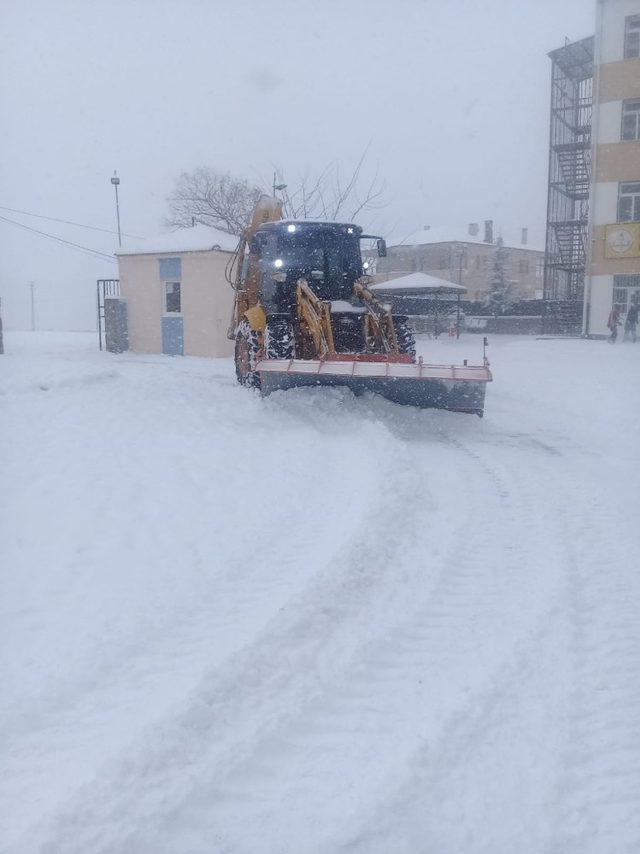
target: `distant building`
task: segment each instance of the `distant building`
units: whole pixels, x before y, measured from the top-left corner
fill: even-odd
[[[613,304],[618,305],[624,315],[632,301],[640,300],[640,0],[598,0],[595,45],[593,171],[591,185],[590,241],[584,302],[584,331],[588,334],[607,335],[607,320]]]
[[[517,235],[496,233],[491,220],[480,223],[470,223],[466,229],[425,228],[412,234],[400,243],[389,245],[387,257],[378,259],[375,269],[375,280],[379,282],[416,272],[422,272],[464,286],[467,290],[467,298],[471,300],[482,300],[489,289],[498,237],[502,237],[508,251],[507,274],[512,284],[512,291],[515,299],[533,299],[542,297],[544,253],[541,248],[530,246],[528,229],[522,227]]]
[[[133,352],[216,357],[230,356],[233,351],[233,343],[226,336],[232,313],[234,293],[225,278],[225,271],[238,239],[232,236],[201,225],[169,234],[155,240],[148,240],[133,249],[123,250],[117,253],[119,272],[119,301],[125,303],[128,346]]]

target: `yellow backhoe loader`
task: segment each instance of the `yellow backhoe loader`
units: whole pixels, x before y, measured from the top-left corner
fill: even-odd
[[[368,287],[370,280],[362,260],[361,240],[375,241],[379,256],[387,255],[384,238],[364,234],[359,226],[349,223],[283,220],[281,201],[264,195],[259,202],[226,273],[235,291],[234,312],[228,336],[235,341],[236,376],[241,384],[261,390],[263,394],[299,386],[347,385],[356,393],[372,391],[398,403],[483,415],[486,383],[492,380],[486,357],[481,365],[428,365],[416,358],[415,339],[407,318],[393,313],[391,307],[379,301]]]

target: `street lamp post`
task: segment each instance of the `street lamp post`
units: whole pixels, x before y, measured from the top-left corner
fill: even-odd
[[[283,191],[288,186],[284,183],[277,183],[277,175],[274,171],[273,178],[273,196],[275,197],[277,191]]]
[[[111,179],[111,184],[114,185],[116,206],[117,224],[118,234],[119,248],[122,248],[121,237],[120,217],[119,208],[118,187],[120,183],[120,180],[117,175],[117,173],[114,169],[113,177]]]
[[[459,259],[458,284],[462,287],[463,269],[463,263],[466,257],[466,248],[463,246],[459,246]],[[456,339],[459,339],[460,335],[460,307],[461,293],[459,290],[457,300],[456,323]]]

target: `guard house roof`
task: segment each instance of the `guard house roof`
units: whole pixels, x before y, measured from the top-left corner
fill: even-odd
[[[216,250],[227,252],[234,252],[238,244],[239,239],[236,235],[232,235],[217,229],[202,225],[197,225],[191,228],[180,229],[157,236],[144,239],[134,239],[126,241],[126,246],[114,253],[118,255],[163,254]]]
[[[369,287],[375,294],[388,296],[399,295],[422,295],[427,296],[464,294],[467,290],[464,286],[420,272],[416,272],[405,276],[378,283]]]

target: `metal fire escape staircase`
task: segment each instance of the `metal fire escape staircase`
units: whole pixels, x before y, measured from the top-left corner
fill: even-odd
[[[552,146],[552,155],[555,159],[555,178],[550,189],[562,195],[565,200],[558,205],[557,215],[548,222],[555,236],[555,258],[549,259],[573,278],[578,276],[584,277],[587,245],[588,205],[591,171],[591,130],[582,126],[573,126],[569,128],[574,139],[557,143]]]
[[[591,133],[593,54],[593,38],[568,44],[550,54],[553,63],[552,70],[549,177],[544,289],[544,296],[550,320],[558,320],[551,325],[566,332],[572,324],[577,330],[580,326],[581,307],[587,256],[588,212],[591,172]]]

